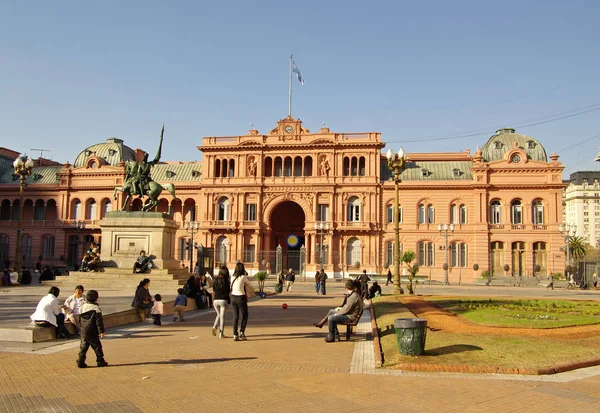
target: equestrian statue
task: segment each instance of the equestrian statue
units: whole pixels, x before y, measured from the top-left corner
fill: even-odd
[[[113,197],[116,201],[118,190],[126,195],[121,211],[125,211],[129,203],[131,196],[137,195],[139,198],[148,197],[142,207],[142,211],[149,211],[158,205],[159,201],[159,197],[163,190],[167,190],[175,200],[176,197],[174,184],[170,183],[162,185],[152,180],[150,175],[152,166],[158,164],[160,159],[164,132],[164,125],[163,123],[158,151],[153,161],[148,161],[148,153],[145,153],[142,161],[138,162],[134,160],[127,161],[125,165],[125,177],[123,186],[115,188]]]

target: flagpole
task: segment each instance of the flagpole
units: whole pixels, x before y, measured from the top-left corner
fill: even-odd
[[[290,55],[290,63],[289,82],[289,97],[288,112],[288,116],[291,117],[292,103],[292,63],[293,55]]]

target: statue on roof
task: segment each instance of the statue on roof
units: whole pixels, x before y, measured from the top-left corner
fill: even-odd
[[[159,163],[161,155],[164,131],[164,123],[161,132],[159,146],[156,155],[152,161],[148,161],[148,153],[144,154],[143,158],[140,162],[134,161],[127,161],[125,165],[125,177],[123,187],[116,187],[114,191],[114,199],[116,200],[118,191],[124,193],[126,197],[123,203],[122,211],[126,210],[130,199],[132,195],[136,195],[140,198],[147,196],[148,198],[142,207],[142,211],[148,211],[158,205],[158,198],[163,189],[168,190],[171,195],[175,198],[174,185],[171,183],[162,185],[152,180],[151,175],[151,167]]]

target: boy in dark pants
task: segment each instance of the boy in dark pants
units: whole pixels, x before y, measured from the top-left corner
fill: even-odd
[[[102,313],[100,308],[97,303],[99,296],[97,290],[89,290],[86,295],[87,303],[82,306],[80,310],[81,340],[79,356],[77,362],[77,367],[82,368],[88,367],[85,363],[86,355],[90,345],[96,354],[97,367],[104,367],[109,364],[105,361],[100,338],[104,338],[104,329]]]

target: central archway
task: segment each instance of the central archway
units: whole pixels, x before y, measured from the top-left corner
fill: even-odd
[[[270,222],[271,232],[269,249],[274,251],[278,246],[282,246],[283,259],[282,264],[283,268],[293,268],[297,273],[300,269],[300,249],[305,243],[305,236],[304,232],[305,222],[305,213],[301,206],[295,202],[291,201],[284,201],[275,207],[271,213]]]

